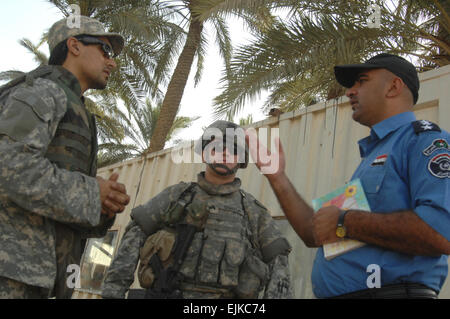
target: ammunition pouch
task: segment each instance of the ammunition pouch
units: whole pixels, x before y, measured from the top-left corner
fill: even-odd
[[[245,258],[247,251],[247,243],[230,238],[226,239],[214,237],[203,238],[203,233],[197,233],[194,238],[192,243],[188,251],[180,271],[188,282],[195,282],[201,285],[212,287],[217,287],[236,288],[239,283],[239,277],[241,266]]]
[[[169,265],[171,254],[175,241],[175,233],[164,229],[159,231],[153,235],[147,238],[146,242],[142,247],[140,251],[140,264],[138,270],[138,277],[141,287],[146,288],[150,288],[153,283],[155,278],[155,274],[152,268],[149,264],[152,257],[157,256],[165,268]]]
[[[220,262],[223,256],[225,244],[224,240],[220,238],[214,238],[210,237],[212,238],[207,238],[203,245],[203,248],[197,273],[199,282],[205,284],[218,284],[219,268]]]
[[[243,241],[239,241],[232,239],[227,239],[223,259],[221,263],[219,280],[221,285],[228,287],[234,287],[238,286],[239,278],[239,274],[241,265],[244,260],[247,248],[245,243]]]
[[[143,252],[151,252],[146,256],[149,260],[139,272],[141,285],[144,284],[148,287],[146,294],[146,298],[151,299],[173,299],[182,298],[182,294],[179,287],[184,278],[180,270],[181,265],[197,230],[195,226],[188,224],[180,224],[176,225],[176,237],[174,242],[174,237],[168,232],[163,230],[152,236],[148,240],[149,245]],[[157,249],[162,247],[165,249]]]

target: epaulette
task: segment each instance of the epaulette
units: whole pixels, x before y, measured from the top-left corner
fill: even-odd
[[[412,122],[415,134],[419,135],[418,134],[429,131],[436,131],[441,132],[441,130],[438,125],[426,120],[420,120]]]

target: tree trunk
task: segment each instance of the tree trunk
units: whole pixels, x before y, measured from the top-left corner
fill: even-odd
[[[439,23],[438,38],[444,42],[450,48],[450,34],[447,28],[449,22],[448,18],[450,15],[450,2],[447,0],[439,0],[439,2],[442,7],[443,11],[439,18]],[[442,61],[442,65],[450,64],[450,52],[446,51],[443,47],[439,47],[439,54]]]
[[[180,103],[189,75],[193,62],[195,54],[200,42],[200,38],[203,27],[203,23],[192,17],[185,45],[181,53],[176,66],[163,101],[158,121],[150,143],[149,153],[163,149],[165,144],[166,138],[172,126],[179,108]]]

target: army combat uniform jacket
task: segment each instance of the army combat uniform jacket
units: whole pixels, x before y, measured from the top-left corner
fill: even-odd
[[[114,221],[101,216],[101,206],[98,183],[95,178],[97,145],[95,125],[93,118],[85,108],[78,80],[67,70],[59,66],[42,66],[16,81],[0,89],[0,276],[32,286],[48,289],[50,296],[56,294],[57,297],[70,297],[71,293],[66,287],[67,266],[71,264],[79,265],[85,238],[103,236]]]
[[[267,210],[249,194],[240,189],[241,183],[237,177],[231,184],[215,185],[206,181],[203,173],[199,173],[197,182],[185,200],[189,201],[185,209],[183,222],[197,226],[199,230],[195,234],[179,271],[183,278],[180,287],[183,298],[259,298],[264,290],[263,298],[292,298],[288,261],[288,255],[291,249],[290,245],[281,234]],[[166,228],[170,231],[174,218],[171,208],[180,196],[190,185],[183,182],[167,188],[144,205],[136,207],[131,214],[131,220],[122,239],[116,255],[113,260],[103,284],[102,294],[103,298],[124,298],[126,292],[134,280],[134,275],[140,259],[139,279],[142,287],[145,280],[141,275],[143,245],[156,233]],[[169,260],[167,252],[158,251],[163,263]]]

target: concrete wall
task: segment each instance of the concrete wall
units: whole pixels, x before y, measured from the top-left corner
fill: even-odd
[[[351,107],[346,98],[340,98],[334,101],[329,101],[311,106],[304,110],[291,112],[253,124],[255,128],[279,128],[280,136],[287,158],[287,173],[299,193],[310,203],[313,198],[323,195],[347,182],[360,161],[357,141],[369,134],[369,129],[354,122],[351,117],[352,112]],[[196,174],[203,169],[203,164],[174,164],[171,154],[172,148],[148,155],[146,159],[136,159],[104,168],[98,174],[106,178],[114,172],[120,173],[119,182],[124,183],[131,197],[131,203],[123,213],[117,216],[113,229],[119,230],[119,241],[129,220],[129,215],[132,208],[147,201],[168,186],[183,181],[192,181],[196,179]],[[266,179],[259,173],[253,163],[245,170],[239,170],[238,176],[242,181],[243,189],[251,193],[269,209],[294,248],[290,256],[291,271],[294,281],[296,298],[313,298],[310,277],[315,250],[306,248],[285,219],[277,200]],[[443,129],[450,131],[450,65],[442,68],[420,74],[421,86],[418,102],[414,110],[418,119],[426,119],[436,123]],[[450,285],[448,279],[441,292],[440,298],[450,298]],[[80,293],[78,297],[85,297]]]

